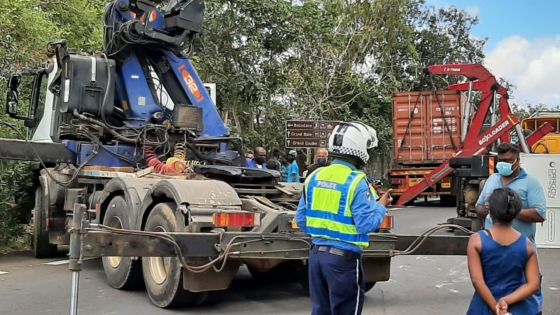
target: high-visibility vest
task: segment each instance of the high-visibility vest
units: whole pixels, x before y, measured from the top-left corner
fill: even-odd
[[[342,164],[333,164],[327,167],[324,167],[314,172],[305,182],[306,220],[306,227],[307,233],[314,237],[334,240],[349,243],[364,249],[369,246],[369,239],[367,234],[362,234],[358,232],[353,219],[350,207],[354,198],[355,191],[360,181],[365,180],[365,174]]]
[[[376,201],[380,199],[379,195],[376,189],[374,189],[376,188],[371,186],[369,187],[374,199],[375,201],[376,199]]]

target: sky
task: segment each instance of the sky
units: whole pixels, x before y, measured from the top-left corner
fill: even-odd
[[[488,39],[484,49],[486,57],[484,65],[498,78],[502,78],[516,86],[510,98],[510,103],[539,105],[545,104],[552,108],[560,105],[560,24],[559,20],[560,10],[560,1],[556,0],[427,0],[427,4],[442,7],[454,6],[478,17],[480,22],[472,29],[471,34],[476,37]]]

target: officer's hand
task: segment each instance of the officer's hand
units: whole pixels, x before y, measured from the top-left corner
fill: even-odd
[[[393,199],[392,198],[390,192],[391,194],[392,189],[389,189],[384,193],[378,201],[378,203],[384,206],[386,206],[390,205]]]

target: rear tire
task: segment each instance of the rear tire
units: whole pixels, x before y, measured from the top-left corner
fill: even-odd
[[[206,293],[196,293],[183,289],[183,278],[181,265],[177,257],[142,257],[142,263],[143,277],[150,300],[158,307],[165,308],[180,306],[192,306],[201,303],[207,295]],[[171,203],[159,203],[151,211],[146,222],[145,231],[165,232],[174,232],[178,230],[177,226],[177,222],[174,211],[175,205]]]
[[[141,265],[139,260],[134,260],[130,257],[105,256],[107,257],[102,257],[102,261],[104,270],[108,284],[115,289],[132,289],[140,287],[142,284],[142,272]],[[128,208],[126,201],[122,196],[116,196],[111,200],[109,204],[103,220],[103,225],[109,226],[114,228],[123,229],[131,229],[129,215],[126,209]]]
[[[43,189],[39,186],[35,192],[35,204],[33,210],[33,253],[36,258],[48,258],[56,256],[58,252],[57,249],[57,245],[49,243],[49,233],[46,229],[46,224],[48,216],[49,201],[44,198]]]

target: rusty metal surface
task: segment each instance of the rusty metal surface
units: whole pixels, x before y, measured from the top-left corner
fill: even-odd
[[[409,165],[428,164],[438,164],[449,158],[456,152],[456,148],[460,147],[461,115],[462,111],[461,107],[465,100],[459,91],[427,91],[425,92],[414,92],[396,93],[393,97],[393,133],[394,157],[397,164]]]
[[[221,290],[227,289],[235,276],[238,272],[240,265],[240,261],[230,260],[220,272],[216,272],[213,268],[201,273],[196,273],[188,271],[186,268],[182,268],[183,276],[183,285],[184,289],[194,292],[201,292]]]
[[[308,236],[301,233],[282,234],[278,233],[267,234],[250,232],[226,232],[222,233],[163,233],[167,236],[172,237],[181,249],[183,256],[188,258],[215,257],[219,255],[218,249],[223,252],[229,244],[235,244],[229,252],[229,257],[240,259],[280,259],[284,260],[299,259],[307,259],[311,242]],[[160,237],[155,233],[148,235],[125,234],[93,231],[85,234],[83,238],[83,257],[114,256],[141,256],[145,257],[154,256],[177,256],[176,250],[171,242]],[[396,235],[385,233],[370,234],[370,247],[364,251],[363,257],[388,257],[398,241]]]

